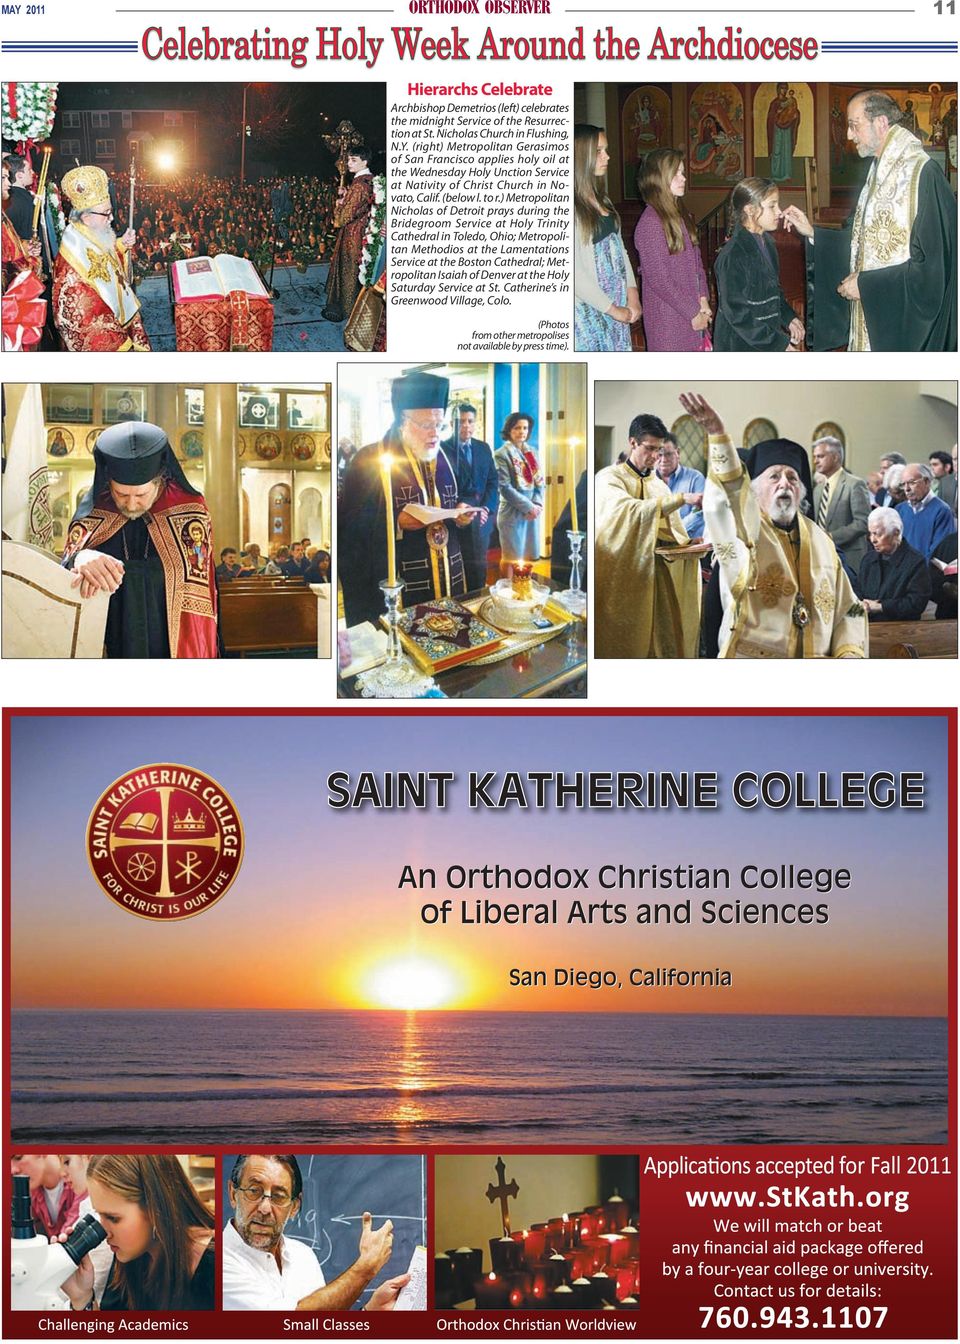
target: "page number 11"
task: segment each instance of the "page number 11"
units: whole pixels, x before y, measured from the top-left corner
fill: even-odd
[[[939,15],[948,14],[954,15],[956,11],[956,0],[935,0],[934,8]]]

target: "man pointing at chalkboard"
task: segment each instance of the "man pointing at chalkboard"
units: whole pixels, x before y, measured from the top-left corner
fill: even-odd
[[[296,1238],[283,1236],[285,1224],[300,1211],[303,1182],[296,1156],[238,1156],[227,1186],[233,1215],[224,1232],[222,1244],[223,1308],[229,1310],[281,1310],[330,1311],[350,1309],[391,1256],[394,1229],[390,1220],[374,1230],[370,1213],[363,1214],[358,1256],[355,1262],[330,1284],[325,1283],[322,1269],[311,1247]],[[391,1310],[409,1275],[389,1279],[374,1290],[364,1310]]]

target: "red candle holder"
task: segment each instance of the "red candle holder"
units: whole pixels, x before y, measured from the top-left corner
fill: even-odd
[[[564,1257],[570,1268],[570,1278],[571,1282],[576,1279],[588,1275],[593,1269],[593,1256],[589,1247],[580,1245],[563,1253]]]
[[[546,1223],[537,1223],[530,1226],[523,1234],[524,1257],[527,1262],[537,1261],[543,1258],[546,1248]]]
[[[627,1262],[609,1266],[606,1272],[613,1280],[615,1284],[615,1295],[619,1300],[632,1295],[636,1289],[636,1272],[633,1262]]]
[[[474,1285],[474,1294],[477,1310],[500,1309],[505,1309],[509,1307],[511,1286],[504,1277],[491,1273],[477,1280]]]
[[[618,1265],[631,1258],[631,1245],[629,1239],[618,1233],[607,1233],[600,1239],[606,1241],[609,1248],[608,1265]]]
[[[597,1213],[592,1210],[585,1210],[578,1215],[579,1237],[580,1243],[598,1236],[601,1230]]]
[[[591,1270],[596,1271],[608,1264],[610,1259],[610,1243],[606,1238],[599,1236],[588,1240],[584,1240],[581,1244],[581,1248],[589,1251],[591,1255]]]
[[[634,1259],[638,1258],[639,1252],[639,1230],[631,1223],[620,1229],[620,1235],[627,1240],[629,1247],[629,1258]]]
[[[606,1220],[606,1231],[610,1232],[619,1231],[629,1223],[630,1219],[629,1207],[627,1203],[619,1194],[615,1194],[609,1200],[605,1201],[602,1207]]]

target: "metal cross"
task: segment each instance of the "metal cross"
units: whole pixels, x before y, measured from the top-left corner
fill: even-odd
[[[488,1184],[486,1194],[489,1201],[493,1203],[499,1199],[501,1207],[501,1216],[504,1235],[510,1235],[510,1217],[508,1205],[508,1197],[516,1198],[519,1192],[519,1187],[513,1178],[509,1184],[505,1184],[505,1164],[502,1157],[498,1157],[495,1167],[498,1175],[499,1185],[495,1188],[492,1183]]]

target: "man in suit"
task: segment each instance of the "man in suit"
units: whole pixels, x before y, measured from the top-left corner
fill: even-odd
[[[949,506],[956,516],[958,511],[958,495],[957,478],[954,472],[952,455],[944,451],[934,451],[929,456],[929,465],[932,472],[931,492]]]
[[[453,436],[441,444],[452,468],[458,485],[458,502],[470,505],[479,509],[472,522],[460,530],[460,542],[463,555],[468,592],[486,586],[486,565],[489,542],[498,504],[498,478],[490,445],[473,437],[476,426],[476,407],[462,402],[455,410],[456,428]]]
[[[34,198],[31,189],[37,179],[29,158],[14,154],[6,154],[4,159],[10,175],[10,194],[5,206],[5,211],[20,238],[28,242],[35,236],[33,229]]]
[[[892,451],[883,455],[880,460],[881,489],[876,493],[875,502],[878,507],[895,507],[900,500],[895,500],[884,483],[886,479],[887,472],[894,466],[906,466],[906,459],[904,455],[896,451]]]
[[[867,550],[868,521],[871,510],[871,498],[865,481],[851,474],[844,467],[844,447],[836,437],[828,436],[815,441],[812,448],[813,463],[818,480],[814,488],[814,519],[830,536],[850,572],[857,574]]]

